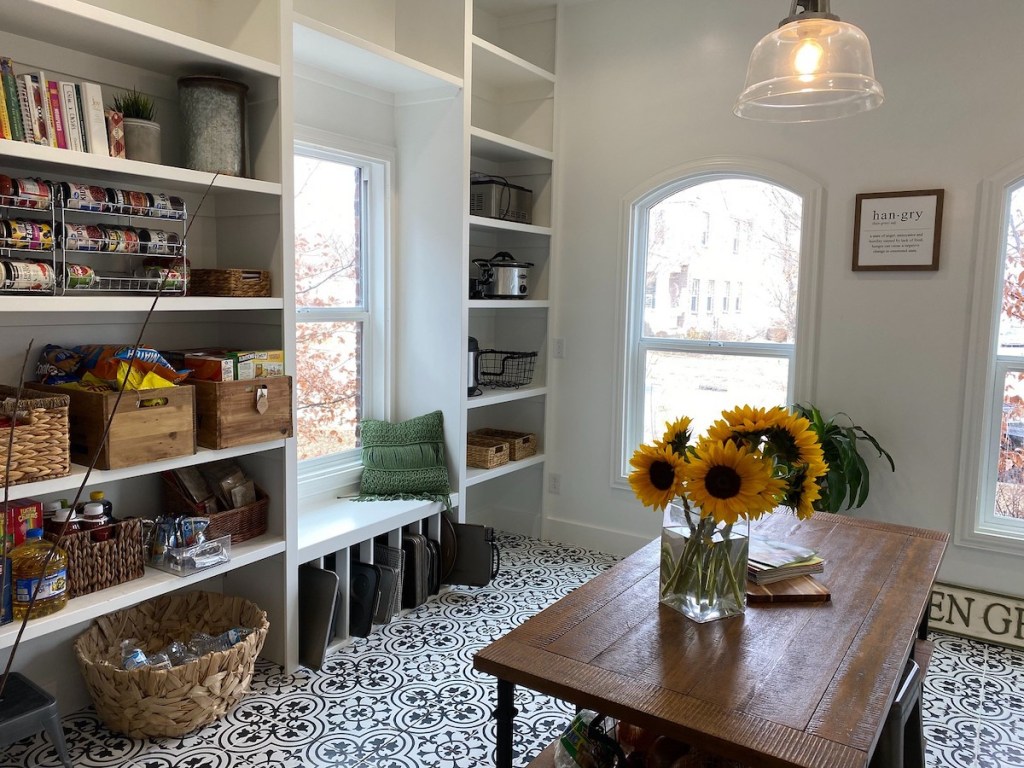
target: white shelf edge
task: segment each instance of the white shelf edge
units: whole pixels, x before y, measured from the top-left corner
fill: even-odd
[[[557,79],[554,74],[480,37],[473,35],[471,39],[473,48],[473,79],[477,81],[478,65],[485,70],[483,80],[490,84],[500,87],[520,85],[531,82],[542,82],[553,85]]]
[[[442,512],[443,507],[440,503],[423,500],[359,501],[349,498],[337,498],[332,497],[316,502],[303,504],[298,516],[298,562],[307,562],[344,549],[382,534]],[[457,493],[451,494],[453,507],[458,505]]]
[[[471,409],[485,407],[497,404],[532,398],[547,395],[547,386],[531,386],[518,389],[500,390],[484,390],[484,394],[467,398],[466,408]]]
[[[296,61],[319,70],[344,77],[386,92],[398,94],[441,92],[453,97],[463,86],[463,79],[454,75],[319,21],[296,11],[293,15],[292,33]]]
[[[210,186],[212,194],[239,192],[281,197],[281,183],[223,175],[215,177],[212,173],[165,165],[149,163],[33,144],[0,138],[0,164],[44,164],[50,172],[61,172],[90,177],[100,177],[113,181],[124,180],[135,181],[149,187],[165,187],[167,191],[186,191],[203,192]]]
[[[514,160],[523,160],[540,159],[553,162],[554,156],[552,151],[543,149],[478,127],[470,127],[471,145],[471,154],[500,162]]]
[[[483,230],[498,230],[523,233],[550,237],[553,233],[552,227],[535,225],[473,215],[469,215],[469,224],[472,229]]]
[[[0,313],[41,312],[64,313],[80,312],[99,313],[132,312],[147,312],[153,304],[153,297],[142,295],[122,295],[114,293],[97,293],[92,295],[32,296],[14,294],[6,295],[0,294]],[[277,310],[283,309],[284,303],[282,298],[256,298],[165,296],[156,301],[155,313],[175,312]]]
[[[286,541],[278,536],[266,535],[232,546],[230,562],[181,577],[148,566],[143,577],[72,599],[64,609],[48,616],[29,619],[22,641],[26,641],[92,620],[97,616],[132,606],[138,603],[191,585],[284,552],[286,548]],[[0,649],[12,647],[20,625],[19,620],[0,628]]]
[[[168,470],[196,465],[219,459],[231,458],[253,454],[285,446],[286,441],[282,439],[217,450],[198,448],[195,454],[187,455],[123,468],[108,470],[94,469],[89,476],[88,487],[157,473]],[[71,464],[71,474],[64,477],[47,479],[34,482],[10,486],[9,493],[12,499],[76,490],[80,487],[87,468],[77,464]]]
[[[467,488],[504,476],[524,470],[530,467],[544,463],[546,457],[542,453],[516,461],[510,461],[506,464],[492,469],[467,468],[465,481]]]
[[[5,21],[5,31],[30,38],[46,40],[74,49],[114,58],[119,61],[149,68],[166,68],[174,62],[191,66],[219,66],[272,78],[281,78],[281,65],[170,30],[78,0],[3,0],[0,5]]]
[[[550,307],[550,300],[544,299],[531,300],[527,299],[472,299],[468,301],[468,306],[469,310],[490,309],[513,310],[536,309],[546,309]]]

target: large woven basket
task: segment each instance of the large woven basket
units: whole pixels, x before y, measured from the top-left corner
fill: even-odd
[[[271,293],[271,273],[267,271],[247,269],[192,269],[189,276],[188,291],[189,295],[206,296],[251,297],[269,297]]]
[[[7,475],[10,422],[15,410],[16,389],[0,385],[0,424],[7,425],[0,428],[0,482],[12,485],[65,476],[70,473],[68,410],[71,398],[63,394],[49,394],[27,389],[22,390],[10,453],[10,471]]]
[[[110,729],[134,738],[181,736],[213,722],[232,708],[249,690],[256,660],[270,627],[265,613],[249,600],[207,592],[192,592],[165,596],[97,618],[92,627],[75,640],[75,654],[97,712]],[[160,650],[173,640],[188,641],[197,631],[215,636],[233,627],[249,627],[257,630],[228,650],[206,654],[198,660],[161,671],[145,666],[129,670],[120,669],[122,640],[137,639],[147,654]]]
[[[211,539],[227,535],[231,535],[231,544],[235,545],[264,534],[267,529],[269,498],[264,490],[260,486],[255,487],[257,500],[251,504],[229,510],[208,513],[205,507],[185,497],[179,487],[169,476],[168,472],[161,473],[164,510],[166,514],[173,516],[194,516],[209,517],[210,525],[206,532],[206,538]]]

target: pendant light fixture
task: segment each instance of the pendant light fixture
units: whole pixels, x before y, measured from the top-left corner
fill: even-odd
[[[735,114],[743,118],[777,122],[810,122],[844,117],[881,106],[884,96],[881,85],[875,80],[869,42],[862,30],[830,13],[830,0],[792,0],[790,15],[756,45],[749,60],[745,86],[734,108]]]

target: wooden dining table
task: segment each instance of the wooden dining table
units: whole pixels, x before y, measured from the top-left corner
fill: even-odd
[[[829,601],[749,604],[742,615],[700,624],[659,602],[659,541],[655,540],[475,654],[474,669],[497,677],[497,767],[511,768],[513,755],[514,689],[520,685],[685,742],[712,754],[753,766],[789,768],[862,768],[868,765],[916,639],[924,630],[931,589],[948,541],[948,533],[823,513],[803,522],[787,512],[777,512],[751,524],[751,536],[779,539],[815,549],[825,560],[825,572],[816,577],[832,594]],[[530,764],[532,768],[553,765],[550,748]]]

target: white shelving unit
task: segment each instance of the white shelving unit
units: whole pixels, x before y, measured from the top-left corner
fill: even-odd
[[[12,58],[16,74],[45,71],[49,79],[100,83],[106,104],[121,90],[135,87],[155,97],[162,130],[164,164],[151,164],[0,139],[0,173],[179,195],[189,211],[188,256],[193,268],[247,267],[271,271],[274,294],[270,298],[159,297],[142,342],[157,349],[221,345],[238,348],[290,348],[291,249],[283,246],[290,237],[289,170],[283,163],[290,140],[288,95],[282,90],[284,47],[277,1],[249,0],[232,4],[236,12],[256,23],[232,29],[233,39],[215,39],[224,30],[220,19],[194,24],[208,4],[185,0],[169,10],[156,3],[113,0],[0,0],[0,10],[7,19],[0,33],[0,52]],[[267,611],[272,624],[264,655],[285,665],[294,664],[295,648],[294,483],[286,470],[294,450],[292,438],[218,451],[202,449],[190,455],[122,469],[93,471],[86,482],[84,467],[73,465],[70,476],[10,487],[9,498],[67,498],[81,487],[104,489],[119,516],[153,516],[161,511],[159,472],[223,458],[237,458],[270,496],[267,533],[232,548],[232,561],[183,578],[147,567],[144,577],[74,599],[59,613],[29,620],[15,665],[44,687],[61,692],[61,707],[80,705],[85,694],[71,690],[77,678],[69,641],[96,616],[189,586],[249,597]],[[155,298],[151,295],[66,296],[0,294],[0,365],[7,373],[4,384],[15,385],[29,341],[32,345],[25,379],[33,379],[36,358],[44,344],[134,343]],[[181,167],[176,78],[212,71],[248,85],[247,116],[250,178],[218,176]],[[12,649],[20,624],[0,627],[0,651]]]

